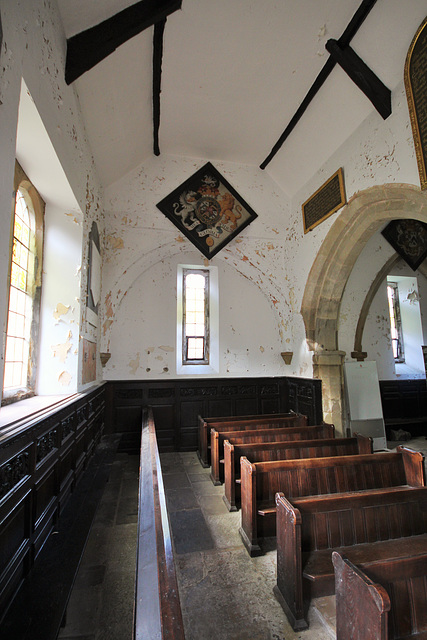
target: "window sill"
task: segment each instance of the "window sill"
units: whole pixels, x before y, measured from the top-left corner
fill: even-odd
[[[22,420],[30,418],[35,414],[39,413],[47,409],[52,408],[56,405],[72,397],[69,393],[68,395],[46,396],[35,396],[4,406],[0,408],[0,430],[8,426],[14,425]]]

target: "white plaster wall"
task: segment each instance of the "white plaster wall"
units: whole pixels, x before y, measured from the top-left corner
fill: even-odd
[[[385,122],[374,112],[290,202],[285,193],[268,175],[257,168],[216,162],[217,167],[258,213],[259,217],[220,253],[219,257],[259,288],[270,303],[271,313],[275,318],[281,351],[294,351],[293,363],[283,369],[283,375],[312,376],[311,354],[307,348],[300,310],[305,286],[315,257],[332,224],[341,213],[336,213],[309,233],[304,235],[301,208],[302,204],[339,166],[343,166],[348,200],[359,191],[378,184],[393,182],[419,184],[419,180],[403,82],[393,94],[393,113]],[[103,311],[103,349],[114,348],[111,327],[121,319],[116,312],[122,296],[126,294],[131,283],[155,261],[188,250],[189,243],[156,208],[155,204],[203,164],[202,160],[162,156],[152,159],[111,186],[106,193],[108,216],[106,235],[106,260],[104,268]],[[354,332],[363,299],[378,271],[393,252],[383,241],[381,247],[370,245],[351,276],[356,278],[342,307],[343,316],[340,322],[339,348],[350,353],[353,349]],[[244,361],[239,365],[242,370],[249,369],[252,375],[261,375],[264,371],[252,352],[247,368]],[[122,369],[113,372],[113,357],[104,373],[108,377],[120,377]],[[157,300],[152,285],[146,292],[149,299]],[[221,365],[227,374],[227,363],[225,358]],[[230,349],[239,339],[234,334]],[[222,322],[229,323],[227,318],[222,317]],[[379,338],[372,336],[373,344]]]
[[[4,0],[0,3],[3,32],[3,41],[0,56],[0,224],[2,229],[9,229],[10,223],[16,137],[21,78],[25,80],[58,158],[81,210],[84,214],[83,231],[83,268],[79,296],[82,308],[79,334],[85,332],[84,315],[86,278],[87,244],[87,235],[94,217],[102,224],[102,208],[101,193],[81,117],[79,104],[73,87],[65,84],[64,77],[66,42],[55,0]],[[7,303],[7,277],[9,258],[9,233],[1,233],[0,238],[0,273],[4,274],[0,287],[0,321],[4,337]],[[0,383],[3,375],[3,347],[1,349]],[[74,337],[73,348],[78,342],[77,331]],[[41,193],[48,200],[49,194]]]
[[[301,290],[303,284],[292,266],[300,234],[295,230],[298,222],[290,213],[288,199],[268,176],[258,168],[215,162],[217,168],[258,214],[258,218],[214,258],[210,264],[219,266],[220,314],[220,375],[310,375],[310,358],[306,349],[298,349],[291,366],[285,366],[280,355],[281,351],[293,351],[295,336],[303,333],[302,320],[296,305],[296,289]],[[104,371],[105,378],[119,378],[129,376],[129,356],[140,351],[140,360],[145,349],[134,349],[131,334],[125,337],[121,329],[128,312],[135,313],[148,308],[154,319],[151,327],[144,320],[144,327],[150,337],[146,346],[175,346],[176,293],[175,288],[177,263],[204,264],[204,258],[157,208],[155,204],[203,165],[205,161],[161,155],[159,159],[154,157],[106,190],[106,257],[103,274],[103,309],[102,340],[103,350],[111,350],[113,356]],[[138,365],[140,377],[158,377],[164,368]],[[168,352],[168,375],[173,375],[174,353]],[[138,295],[133,294],[134,283],[142,277]],[[120,334],[119,344],[124,346],[125,358],[118,352],[117,341]],[[122,300],[131,296],[131,309]],[[167,273],[159,272],[159,262]]]
[[[367,295],[378,273],[389,259],[396,253],[382,235],[378,232],[368,241],[360,255],[348,280],[345,288],[340,310],[338,338],[338,345],[339,349],[346,352],[345,361],[352,361],[351,354],[354,349],[355,335],[361,309]],[[378,345],[379,336],[382,335],[384,320],[387,324],[385,331],[389,337],[390,325],[388,318],[388,308],[387,297],[382,296],[380,305],[377,299],[371,307],[370,316],[376,318],[374,325],[365,329],[362,338],[362,350],[368,352],[368,359],[377,361],[379,371],[391,367],[394,371],[394,360],[385,356],[385,349],[381,353],[374,345]],[[388,337],[387,346],[387,351],[391,351],[391,343]],[[377,327],[374,331],[367,336],[368,332],[372,330],[373,326]],[[381,362],[385,357],[388,364]]]
[[[40,353],[37,384],[37,394],[43,395],[78,392],[79,352],[80,286],[82,237],[82,220],[75,215],[71,216],[62,210],[51,206],[46,206],[45,218],[44,256],[40,327]]]
[[[328,179],[339,167],[343,168],[347,200],[357,193],[372,186],[391,183],[420,184],[407,102],[403,79],[403,68],[402,71],[402,81],[392,94],[392,114],[384,121],[375,110],[306,184],[293,199],[293,206],[298,207]],[[307,235],[324,236],[339,214],[337,212]]]
[[[399,297],[405,354],[405,363],[418,375],[425,375],[424,361],[421,347],[423,343],[423,331],[421,323],[420,304],[418,298],[418,279],[416,274],[410,269],[403,269],[399,270],[393,269],[390,274],[391,279],[398,284]],[[399,372],[400,365],[396,364],[396,372]],[[417,293],[415,299],[413,297],[413,292]]]
[[[424,377],[424,367],[421,349],[424,340],[423,335],[427,330],[424,320],[427,316],[426,310],[427,284],[426,278],[418,272],[414,273],[410,267],[401,260],[390,270],[389,275],[399,282],[399,291],[401,302],[402,321],[405,332],[412,337],[405,340],[405,354],[407,358],[407,365],[395,365],[391,343],[390,324],[386,286],[386,277],[382,282],[373,300],[367,316],[362,338],[362,350],[367,352],[367,360],[376,361],[380,380],[396,379],[400,377]],[[381,234],[377,233],[367,243],[359,258],[347,283],[341,306],[338,339],[338,347],[346,352],[345,361],[352,361],[351,353],[354,349],[355,332],[362,304],[376,275],[387,261],[395,252]],[[406,296],[411,289],[417,289],[421,301],[411,305]],[[401,287],[402,276],[409,277],[409,284]]]

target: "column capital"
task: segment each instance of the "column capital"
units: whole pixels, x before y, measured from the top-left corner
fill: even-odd
[[[343,364],[346,353],[345,351],[337,350],[332,350],[328,351],[326,350],[313,354],[313,365],[322,366],[340,366]]]

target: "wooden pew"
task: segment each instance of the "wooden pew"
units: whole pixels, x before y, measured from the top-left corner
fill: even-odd
[[[361,566],[357,566],[337,552],[332,552],[332,559],[335,571],[336,611],[336,640],[367,640],[373,638],[377,640],[424,640],[427,636],[427,600],[426,596],[427,566],[427,552],[416,556],[409,547],[407,557],[382,560]]]
[[[334,550],[344,554],[357,564],[407,556],[410,549],[414,554],[427,553],[427,488],[406,486],[297,498],[292,498],[292,503],[281,494],[276,495],[277,513],[277,582],[274,592],[294,629],[299,630],[307,628],[306,615],[311,598],[334,594],[335,586],[332,556]],[[377,636],[365,636],[373,639],[377,640]]]
[[[303,428],[307,427],[307,417],[300,414],[295,414],[285,417],[256,420],[251,422],[239,421],[231,423],[211,423],[210,437],[211,467],[211,472],[210,476],[212,481],[215,485],[221,484],[223,480],[223,471],[220,465],[224,455],[223,441],[233,432],[244,431],[255,431],[259,432],[268,429],[297,428]],[[228,434],[226,437],[221,434]]]
[[[290,441],[307,439],[328,438],[334,438],[335,434],[335,430],[334,425],[324,423],[319,425],[296,427],[284,427],[265,429],[250,429],[239,431],[218,432],[218,441],[214,435],[214,472],[211,471],[211,478],[216,485],[221,483],[224,473],[221,469],[223,461],[223,456],[221,460],[220,450],[224,451],[224,442],[227,440],[235,444],[272,442],[280,440]],[[215,480],[219,477],[219,482]]]
[[[213,423],[235,423],[244,421],[246,423],[257,421],[263,419],[267,420],[277,418],[295,416],[295,412],[291,411],[292,412],[282,413],[257,415],[235,416],[204,418],[199,415],[198,418],[198,448],[197,455],[203,467],[206,468],[210,466],[210,452],[209,448],[210,438],[210,425]]]
[[[250,555],[257,555],[260,551],[258,537],[274,536],[276,532],[276,516],[275,493],[282,492],[290,500],[297,497],[324,494],[359,491],[405,485],[414,486],[424,486],[423,455],[400,445],[394,452],[347,456],[251,463],[245,457],[241,457],[241,520],[240,535]]]
[[[234,444],[228,440],[224,440],[224,494],[223,499],[229,511],[237,511],[236,501],[240,499],[240,459],[242,455],[252,462],[261,462],[302,458],[323,457],[372,453],[372,438],[358,434],[350,438],[308,439],[288,441],[284,438],[274,442],[264,442],[252,444]],[[307,427],[305,431],[309,430],[315,427]]]

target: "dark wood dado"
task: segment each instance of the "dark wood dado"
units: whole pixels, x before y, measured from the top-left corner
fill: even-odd
[[[322,420],[321,380],[279,377],[266,378],[240,378],[200,379],[120,381],[111,381],[107,383],[106,409],[106,427],[109,432],[117,432],[122,434],[121,448],[128,451],[139,452],[143,407],[152,406],[156,428],[159,451],[188,451],[197,449],[197,416],[212,417],[272,413],[281,413],[292,410],[307,415],[309,425],[320,424]]]
[[[23,579],[27,575],[44,543],[58,521],[59,516],[104,430],[105,398],[105,384],[83,394],[77,394],[50,408],[36,413],[27,418],[4,427],[0,431],[0,618]]]
[[[411,380],[380,380],[380,391],[384,418],[387,431],[391,428],[397,430],[400,428],[410,431],[413,436],[420,435],[427,435],[427,388],[425,379],[415,379]]]

